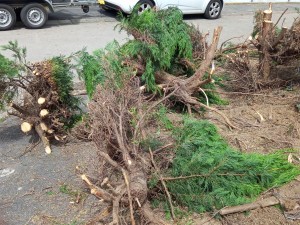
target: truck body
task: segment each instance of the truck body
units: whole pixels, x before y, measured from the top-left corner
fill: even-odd
[[[36,29],[40,28],[44,26],[48,19],[48,12],[54,12],[54,8],[58,7],[81,6],[82,9],[86,14],[89,10],[89,6],[92,5],[97,4],[97,0],[0,0],[0,31],[8,30],[13,28],[16,22],[17,15],[20,15],[21,20],[25,26],[32,29]]]

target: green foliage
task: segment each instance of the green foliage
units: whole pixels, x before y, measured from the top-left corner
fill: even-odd
[[[148,182],[147,186],[151,189],[157,186],[159,182],[159,178],[157,174],[152,174],[151,177]]]
[[[66,184],[64,184],[59,187],[59,191],[64,194],[69,195],[69,196],[74,198],[78,198],[79,195],[81,195],[81,197],[87,197],[83,195],[85,194],[80,191],[73,189],[69,186]]]
[[[155,136],[152,136],[148,137],[140,142],[140,147],[145,151],[149,151],[149,148],[153,150],[155,150],[163,146],[163,143],[158,139],[159,138]]]
[[[105,80],[109,77],[114,79],[114,85],[121,86],[120,78],[121,74],[126,73],[130,74],[127,68],[122,66],[122,56],[120,52],[120,46],[117,41],[113,41],[107,45],[104,49],[100,49],[95,51],[91,54],[85,51],[83,51],[78,61],[79,61],[77,69],[79,76],[84,80],[88,96],[92,98],[94,92],[98,84],[103,84]]]
[[[71,71],[71,66],[64,57],[55,57],[51,59],[52,71],[52,76],[56,84],[58,90],[58,94],[62,103],[68,107],[70,109],[76,110],[79,109],[79,99],[70,94],[72,90],[73,92],[73,75]]]
[[[73,90],[73,80],[72,65],[68,63],[68,59],[61,56],[59,57],[55,57],[50,60],[52,68],[52,77],[55,82],[57,89],[58,94],[63,105],[70,111],[70,115],[60,118],[60,122],[64,123],[64,129],[69,129],[73,127],[77,122],[81,120],[82,116],[81,110],[79,106],[80,104],[80,99],[70,94]]]
[[[19,47],[18,42],[16,41],[8,41],[10,42],[6,45],[2,46],[2,49],[5,50],[10,50],[12,52],[12,56],[15,60],[16,64],[17,65],[21,67],[22,65],[23,69],[25,68],[26,60],[27,51],[26,48]]]
[[[85,83],[88,96],[91,98],[95,90],[96,85],[103,82],[103,72],[101,69],[101,64],[100,66],[101,61],[100,59],[96,59],[96,55],[91,55],[84,51],[81,57],[82,71],[82,79],[83,77]]]
[[[50,196],[54,195],[55,193],[52,191],[47,191],[46,194]]]
[[[4,56],[1,53],[0,56],[0,79],[11,78],[16,77],[18,74],[18,69],[13,61],[12,61],[8,59]]]
[[[19,65],[21,64],[18,62],[23,62],[26,55],[26,49],[22,48],[18,46],[17,42],[9,42],[9,44],[1,47],[4,50],[11,50],[16,61],[13,61],[0,54],[0,110],[4,110],[5,106],[10,102],[11,102],[14,97],[17,93],[17,88],[10,85],[9,84],[12,80],[19,77],[19,71],[23,70],[24,68],[23,64]]]
[[[146,69],[142,77],[142,78],[146,83],[148,89],[154,91],[156,88],[154,74],[157,71],[162,70],[167,71],[171,70],[175,62],[182,58],[192,60],[192,43],[190,35],[189,35],[191,27],[184,22],[182,14],[179,9],[173,8],[166,10],[161,10],[157,12],[150,10],[146,11],[140,15],[136,13],[132,13],[129,19],[123,18],[121,22],[121,28],[126,30],[136,38],[127,42],[122,48],[123,54],[134,58],[139,56],[146,61]]]
[[[300,170],[288,162],[283,150],[266,156],[256,153],[248,154],[239,152],[232,149],[227,144],[219,135],[215,126],[206,121],[200,121],[192,119],[186,119],[184,122],[184,127],[177,130],[178,142],[179,146],[176,152],[172,167],[169,172],[172,177],[196,175],[203,175],[200,177],[171,181],[167,183],[169,190],[172,194],[178,203],[187,206],[191,210],[198,212],[209,211],[227,206],[237,205],[251,201],[263,191],[268,188],[281,185],[293,179],[300,174]]]
[[[210,91],[205,91],[206,94],[208,98],[210,104],[223,105],[227,105],[228,103],[228,101],[224,99],[222,99],[218,93],[214,92],[215,91],[217,86],[222,87],[223,87],[222,80],[222,78],[217,76],[213,76],[215,83],[209,83],[203,86],[203,89],[212,90]],[[204,95],[202,94],[204,93],[199,92],[200,96],[199,97],[199,101],[206,104],[206,100]]]
[[[161,123],[164,128],[168,130],[172,130],[174,129],[174,125],[173,124],[169,119],[167,116],[167,108],[165,106],[161,105],[156,113],[156,115],[155,115],[157,120]]]

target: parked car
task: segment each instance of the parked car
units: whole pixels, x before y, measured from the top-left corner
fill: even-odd
[[[132,13],[134,7],[138,6],[138,13],[142,13],[142,12],[155,6],[159,9],[165,9],[169,7],[177,7],[185,14],[204,14],[205,17],[209,19],[216,19],[220,17],[224,2],[223,0],[121,0],[123,1],[117,0],[98,0],[100,5],[105,9],[111,9],[121,11],[128,14]]]

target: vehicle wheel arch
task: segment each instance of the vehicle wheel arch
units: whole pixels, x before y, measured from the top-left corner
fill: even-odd
[[[52,5],[47,1],[44,2],[46,3],[41,3],[38,1],[32,3],[37,3],[41,4],[51,12],[53,13],[54,11],[54,9]]]
[[[204,13],[204,17],[208,19],[218,19],[221,15],[221,13],[223,8],[223,4],[224,4],[223,0],[209,0],[209,1],[206,8]]]
[[[150,0],[153,4],[155,7],[157,5],[155,1],[154,0]]]
[[[221,5],[223,9],[224,4],[224,0],[219,0],[221,1]]]
[[[154,0],[139,0],[136,5],[137,7],[138,5],[138,7],[137,11],[139,15],[141,13],[145,10],[146,10],[146,8],[145,8],[144,7],[145,3],[146,4],[148,5],[146,6],[148,10],[149,9],[148,6],[151,8],[155,7],[156,5]]]

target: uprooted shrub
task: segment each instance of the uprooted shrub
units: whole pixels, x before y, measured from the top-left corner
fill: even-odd
[[[73,76],[68,58],[62,56],[36,63],[31,64],[26,61],[26,49],[20,48],[16,42],[11,42],[2,48],[9,50],[14,54],[14,60],[9,59],[0,54],[0,109],[2,110],[8,106],[8,113],[21,119],[22,123],[21,128],[24,133],[30,132],[33,128],[37,132],[43,142],[46,152],[51,154],[50,140],[55,139],[58,141],[64,141],[66,133],[66,129],[71,126],[80,116],[79,99],[71,95],[73,88]]]
[[[143,101],[141,92],[139,88],[139,80],[130,73],[125,73],[120,84],[116,84],[113,79],[108,79],[103,85],[99,85],[89,106],[92,131],[91,136],[98,149],[100,159],[106,161],[106,169],[102,171],[97,186],[85,173],[81,176],[96,197],[110,204],[113,218],[112,224],[122,224],[119,218],[126,218],[126,221],[135,224],[151,222],[153,224],[168,224],[154,215],[149,203],[149,196],[153,197],[165,195],[163,201],[169,201],[170,210],[175,219],[173,205],[183,206],[197,212],[211,211],[226,206],[236,205],[251,201],[264,191],[271,187],[277,187],[293,179],[300,174],[300,170],[288,162],[286,155],[282,152],[266,155],[242,153],[231,149],[225,141],[219,136],[215,127],[210,123],[193,119],[187,119],[182,126],[177,127],[171,126],[174,130],[173,134],[177,140],[173,153],[168,155],[173,157],[163,157],[163,152],[150,148],[146,149],[142,142],[152,135],[149,129],[151,116],[149,113],[160,101],[150,104]]]
[[[272,11],[271,7],[267,10],[261,11],[262,10],[257,11],[254,18],[255,20],[255,25],[252,33],[248,40],[241,44],[239,44],[234,47],[231,46],[227,49],[223,49],[222,52],[227,59],[229,69],[236,74],[232,85],[234,90],[256,91],[261,89],[266,86],[280,85],[293,80],[299,81],[300,74],[298,69],[300,60],[300,17],[296,18],[290,28],[286,27],[278,27],[279,20],[274,24],[272,21]],[[234,50],[234,52],[229,52]]]
[[[97,51],[93,55],[85,54],[82,56],[79,71],[85,81],[89,93],[93,93],[97,83],[107,77],[107,73],[118,73],[127,68],[131,68],[133,75],[139,77],[144,84],[142,88],[155,94],[167,95],[171,94],[173,103],[182,103],[187,106],[190,113],[192,109],[198,111],[202,107],[220,114],[225,120],[229,127],[235,127],[222,112],[199,101],[199,97],[203,92],[202,88],[207,84],[213,82],[212,75],[215,70],[213,62],[219,39],[222,28],[220,27],[214,30],[212,42],[209,46],[207,43],[207,35],[202,35],[196,28],[185,23],[182,16],[181,12],[175,8],[156,12],[152,10],[147,11],[140,16],[134,15],[128,18],[123,18],[120,25],[121,29],[126,31],[134,38],[121,46],[115,43],[113,49],[109,48],[102,51]],[[112,72],[105,69],[109,64],[112,68]]]
[[[211,82],[211,75],[207,73],[214,55],[220,30],[215,30],[213,44],[208,47],[204,57],[196,63],[193,61],[191,49],[193,39],[188,37],[191,28],[182,21],[182,15],[175,9],[156,12],[148,11],[139,16],[123,21],[122,28],[128,31],[135,38],[121,47],[115,42],[103,51],[98,51],[92,55],[86,53],[82,56],[80,65],[81,75],[85,81],[91,100],[89,104],[89,117],[91,132],[90,136],[97,147],[100,159],[105,161],[105,167],[97,181],[82,173],[81,177],[96,197],[110,204],[110,210],[112,214],[112,221],[102,219],[104,223],[119,224],[148,224],[169,224],[153,213],[149,203],[149,198],[163,193],[168,201],[172,217],[175,218],[173,206],[176,202],[198,212],[222,207],[217,200],[223,201],[224,206],[238,204],[253,198],[266,188],[274,184],[281,184],[293,178],[299,171],[289,164],[282,154],[277,154],[266,156],[254,155],[245,155],[231,150],[219,136],[212,125],[194,120],[188,122],[175,133],[178,138],[178,149],[174,151],[176,156],[166,162],[156,149],[145,149],[145,142],[151,135],[151,112],[161,103],[179,101],[196,109],[203,105],[197,98],[200,86]],[[210,200],[205,205],[202,201],[206,196]],[[151,94],[143,92],[144,84]],[[193,191],[200,197],[193,199]],[[181,43],[181,38],[174,37],[177,34],[185,40]],[[282,170],[273,170],[279,166],[283,166]],[[179,30],[183,30],[184,34],[178,34]],[[268,169],[262,171],[263,166]],[[153,182],[153,176],[157,182]],[[185,176],[196,176],[196,178]],[[205,73],[208,78],[204,78]],[[168,128],[173,129],[173,125]]]
[[[123,217],[132,224],[136,224],[136,220],[142,221],[144,219],[152,222],[156,224],[164,224],[164,222],[155,217],[149,206],[147,197],[148,193],[147,181],[149,170],[148,154],[140,148],[136,141],[140,139],[140,132],[143,126],[140,115],[144,110],[139,87],[139,80],[131,75],[133,71],[128,71],[128,73],[123,73],[122,76],[107,77],[106,82],[104,84],[97,87],[92,100],[89,104],[91,127],[91,137],[98,149],[99,156],[113,169],[114,173],[102,173],[103,178],[101,186],[95,186],[86,175],[82,175],[82,179],[88,184],[92,194],[108,203],[112,204],[112,213],[113,219],[112,224],[120,224],[120,218]],[[119,178],[117,182],[112,181],[117,178]],[[118,77],[120,83],[115,80]]]

